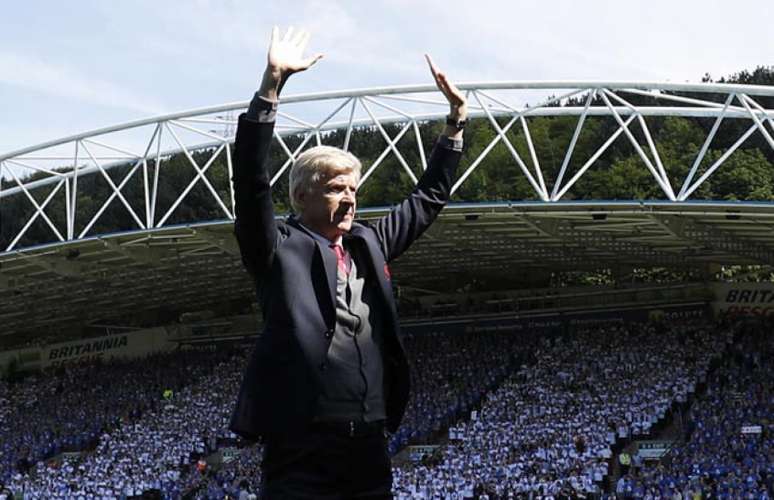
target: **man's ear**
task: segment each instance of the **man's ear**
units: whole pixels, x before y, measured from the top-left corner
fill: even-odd
[[[305,206],[306,190],[298,188],[294,191],[293,196],[294,201],[296,206],[301,209]]]

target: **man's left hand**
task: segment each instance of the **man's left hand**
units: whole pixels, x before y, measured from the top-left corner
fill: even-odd
[[[438,88],[446,98],[450,105],[450,118],[457,120],[465,120],[467,116],[467,100],[460,90],[452,83],[447,78],[445,73],[441,72],[434,63],[429,55],[425,53],[425,57],[427,61],[434,79]]]

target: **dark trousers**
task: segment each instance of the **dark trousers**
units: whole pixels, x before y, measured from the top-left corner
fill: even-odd
[[[386,448],[386,439],[381,431],[353,437],[341,432],[315,428],[287,438],[265,440],[262,468],[261,500],[328,499],[391,499],[392,478],[391,461]]]

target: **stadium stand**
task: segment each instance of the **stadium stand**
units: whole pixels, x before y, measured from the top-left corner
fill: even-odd
[[[459,426],[454,440],[443,449],[436,463],[418,465],[395,470],[394,491],[398,498],[433,498],[461,494],[462,498],[510,498],[527,496],[598,495],[608,470],[608,462],[617,437],[624,438],[635,432],[643,434],[665,414],[674,400],[685,397],[707,372],[711,361],[722,353],[727,335],[703,324],[678,326],[657,333],[652,325],[633,325],[590,329],[540,346],[535,366],[511,377],[502,387],[490,394],[476,418]]]
[[[486,335],[468,333],[453,335],[445,335],[437,333],[407,337],[404,341],[412,366],[412,391],[405,418],[400,429],[390,438],[389,449],[393,454],[408,443],[422,443],[427,438],[469,412],[483,397],[515,369],[522,365],[528,357],[535,340],[507,332],[499,332]]]
[[[397,453],[408,445],[440,444],[432,456],[416,463],[395,460],[394,491],[397,498],[443,498],[602,497],[619,443],[651,434],[676,403],[691,401],[692,395],[705,380],[709,388],[693,409],[693,440],[670,455],[671,464],[633,469],[618,482],[622,496],[649,492],[686,491],[696,478],[685,467],[694,467],[694,456],[712,456],[711,466],[700,471],[706,484],[712,479],[720,492],[738,492],[752,473],[758,497],[771,488],[772,447],[769,439],[749,448],[737,432],[740,425],[771,415],[771,343],[761,355],[760,338],[732,341],[732,329],[694,320],[661,325],[647,324],[607,325],[540,336],[501,332],[445,334],[440,332],[408,336],[404,341],[412,364],[413,393],[403,425],[390,439],[390,452]],[[224,346],[163,354],[136,361],[72,366],[12,383],[0,383],[1,440],[0,483],[27,498],[126,498],[154,492],[160,498],[249,498],[260,493],[261,445],[249,446],[227,430],[228,419],[249,350]],[[715,456],[709,451],[725,443],[729,453]],[[742,475],[732,470],[741,459]],[[722,431],[711,427],[720,418]],[[736,394],[730,407],[728,394]]]
[[[2,389],[14,403],[3,429],[2,481],[31,498],[50,498],[76,496],[132,496],[155,489],[171,499],[189,491],[207,498],[236,494],[244,480],[248,490],[256,491],[260,482],[259,448],[241,450],[236,459],[217,471],[198,471],[195,461],[215,451],[220,442],[233,442],[235,438],[226,427],[248,349],[235,353],[227,349],[174,352],[128,363],[96,364],[67,367],[56,372],[34,376],[18,384],[3,384]],[[412,364],[415,389],[403,426],[391,439],[390,448],[394,453],[407,443],[419,442],[464,414],[519,363],[531,344],[505,331],[493,334],[430,335],[405,339]],[[86,451],[79,457],[66,457],[51,466],[46,460],[65,452]],[[161,394],[170,389],[174,395],[166,400]]]
[[[774,416],[774,404],[771,389],[774,384],[774,347],[769,328],[742,329],[722,366],[711,375],[706,392],[693,405],[686,428],[687,442],[673,449],[671,455],[657,465],[646,465],[641,469],[621,477],[616,488],[623,498],[693,498],[699,494],[701,498],[756,499],[769,499],[774,491],[774,443],[764,427]]]
[[[225,426],[211,410],[218,403],[228,407],[231,395],[222,394],[217,402],[221,366],[233,366],[228,350],[199,350],[157,355],[127,363],[74,365],[30,378],[9,386],[9,398],[13,403],[0,431],[0,481],[32,498],[47,498],[59,496],[130,494],[154,486],[158,482],[175,475],[174,467],[189,463],[191,453],[205,453],[205,440]],[[65,452],[87,451],[82,458],[65,458],[60,465],[49,467],[45,460]],[[171,390],[173,395],[168,401],[162,397],[165,390]]]

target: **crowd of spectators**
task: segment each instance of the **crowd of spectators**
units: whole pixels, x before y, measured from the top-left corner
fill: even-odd
[[[153,489],[172,499],[188,492],[199,498],[220,498],[258,490],[260,482],[260,446],[238,450],[235,457],[219,469],[197,466],[199,459],[214,453],[221,442],[235,443],[236,437],[226,428],[249,349],[237,351],[226,349],[177,351],[130,362],[96,363],[66,366],[58,370],[29,377],[20,383],[0,385],[0,400],[14,401],[0,411],[6,412],[0,432],[0,483],[25,494],[25,498],[113,497],[132,496]],[[414,390],[402,428],[392,436],[389,446],[392,454],[408,443],[420,442],[466,412],[523,360],[531,344],[508,332],[483,333],[461,333],[450,337],[434,333],[404,339],[412,367]],[[60,452],[84,452],[76,456],[60,456]]]
[[[187,466],[194,455],[208,453],[225,428],[225,414],[230,406],[232,394],[221,392],[222,387],[235,384],[244,363],[234,368],[234,354],[224,349],[177,351],[130,362],[100,363],[68,366],[9,385],[9,398],[13,403],[9,415],[0,428],[0,481],[31,498],[51,498],[84,495],[118,497],[176,484],[182,466]],[[62,452],[83,452],[87,453],[52,463],[46,460]]]
[[[769,500],[774,494],[774,441],[771,435],[771,424],[774,420],[774,400],[771,393],[774,382],[774,340],[769,329],[754,328],[743,328],[723,363],[710,377],[706,392],[693,405],[688,415],[686,428],[687,442],[676,446],[666,459],[655,465],[648,465],[622,477],[617,484],[617,492],[624,498],[671,498],[691,499],[699,495],[704,498]]]
[[[728,335],[704,324],[677,326],[658,332],[653,325],[610,326],[582,331],[544,343],[537,352],[537,363],[529,369],[520,371],[490,394],[475,417],[452,429],[453,440],[439,451],[434,461],[394,470],[394,492],[398,498],[507,498],[532,496],[588,495],[601,493],[600,486],[607,473],[611,449],[617,438],[636,433],[647,435],[652,425],[665,415],[673,402],[684,399],[706,375],[711,361],[723,352]]]
[[[401,428],[389,438],[388,449],[392,455],[408,444],[421,443],[469,411],[484,395],[529,358],[533,342],[510,332],[478,333],[451,334],[431,333],[405,337],[404,344],[410,360],[412,381],[412,393]],[[202,475],[192,470],[187,479],[189,486],[198,483],[195,498],[219,499],[229,495],[236,498],[242,491],[257,492],[260,487],[260,446],[240,450],[235,458],[218,470]]]
[[[219,468],[210,470],[191,470],[188,476],[184,481],[184,490],[190,493],[190,498],[206,500],[220,500],[228,497],[233,499],[246,500],[255,500],[260,492],[262,448],[259,444],[238,450],[232,450],[233,456]]]
[[[710,362],[723,352],[731,334],[697,321],[659,329],[652,325],[610,325],[554,335],[530,336],[505,331],[410,335],[404,342],[412,368],[412,395],[402,427],[389,440],[391,454],[407,445],[434,442],[448,429],[450,439],[430,461],[394,468],[394,491],[397,498],[505,498],[526,496],[599,493],[616,439],[648,434],[675,401],[685,401],[707,374]],[[261,446],[244,447],[226,427],[250,349],[213,348],[209,350],[179,351],[136,361],[72,366],[10,384],[0,383],[0,482],[28,498],[125,498],[155,489],[163,498],[246,498],[259,493]],[[723,383],[759,402],[741,413],[771,410],[770,392],[771,376],[761,377],[759,371],[771,370],[771,358],[751,357],[732,370],[756,369],[735,381],[740,372],[727,372]],[[718,420],[718,402],[694,410],[696,428],[706,430],[704,454],[722,439],[709,423]],[[204,459],[220,451],[224,444],[230,446],[222,464],[209,465]],[[759,444],[749,452],[767,456],[766,464],[772,463],[770,446]],[[47,460],[63,451],[81,451],[79,456]],[[671,467],[682,463],[678,453]],[[645,471],[638,480],[645,485]]]
[[[532,337],[501,331],[499,332],[479,333],[469,332],[450,335],[439,332],[405,337],[404,344],[410,361],[411,371],[411,395],[401,427],[391,437],[387,449],[392,455],[409,443],[422,443],[467,413],[481,400],[483,396],[529,359],[537,340]]]
[[[147,406],[153,404],[163,388],[176,389],[188,383],[189,366],[200,366],[206,358],[199,358],[195,352],[180,352],[173,354],[158,355],[130,364],[109,364],[95,363],[68,365],[39,374],[29,376],[23,383],[4,384],[0,390],[1,397],[14,403],[3,407],[3,418],[0,422],[0,480],[7,480],[9,471],[15,466],[36,463],[64,451],[75,451],[83,449],[96,440],[102,430],[115,425],[123,418],[141,414]],[[138,365],[146,369],[137,370]]]

